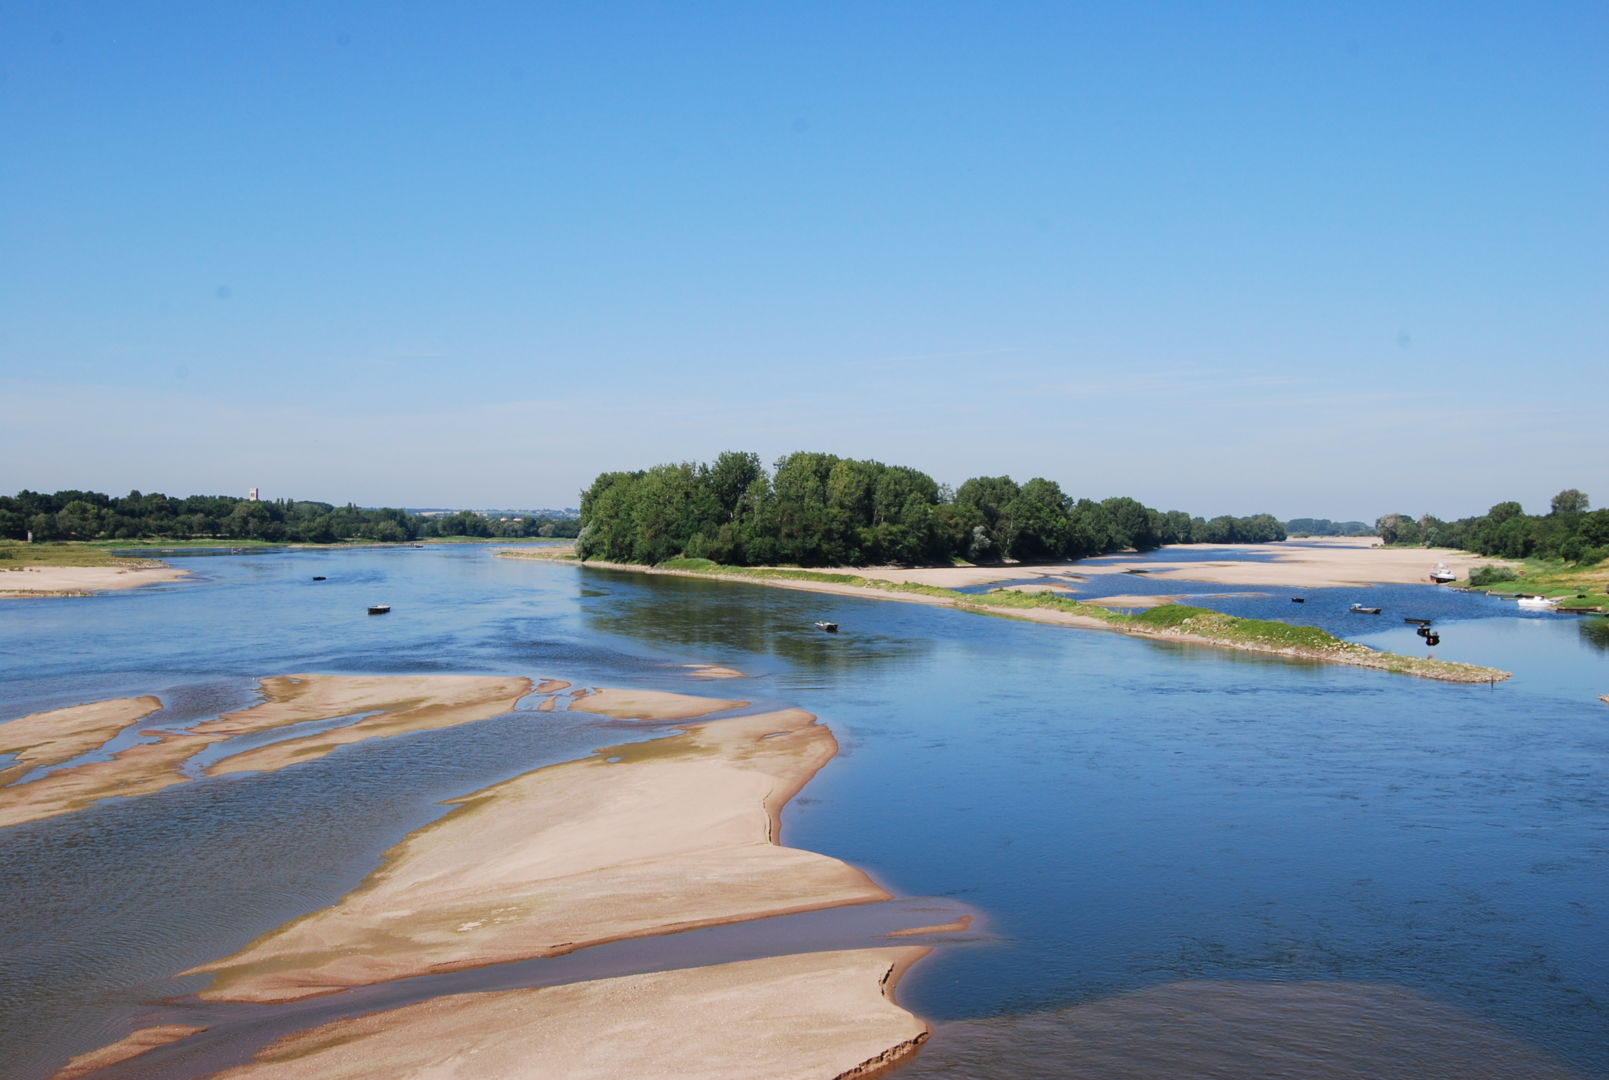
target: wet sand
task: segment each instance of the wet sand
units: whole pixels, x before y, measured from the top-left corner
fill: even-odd
[[[28,783],[0,787],[0,828],[73,812],[108,798],[135,798],[195,779],[184,771],[189,760],[215,743],[308,721],[368,713],[349,726],[278,742],[223,759],[207,770],[209,776],[250,770],[269,771],[316,759],[346,744],[493,717],[510,711],[531,687],[529,679],[468,676],[340,676],[292,675],[259,680],[267,702],[183,730],[142,732],[154,739],[122,749],[109,759],[60,768]],[[161,706],[154,697],[94,703],[20,719],[24,740],[60,726],[65,713],[68,726],[61,742],[31,743],[27,751],[33,760],[61,763],[92,749]],[[551,692],[568,685],[550,681],[537,690]],[[106,736],[85,747],[93,732]],[[0,725],[0,737],[12,725]]]
[[[113,1065],[130,1060],[153,1049],[177,1042],[206,1029],[198,1026],[171,1024],[138,1029],[116,1042],[73,1058],[61,1069],[51,1075],[48,1080],[77,1080]]]
[[[358,1080],[378,1076],[448,1076],[459,1078],[562,1076],[569,1080],[615,1080],[622,1077],[706,1078],[765,1077],[780,1080],[823,1080],[871,1075],[910,1054],[927,1035],[926,1025],[888,1000],[898,974],[927,950],[907,947],[793,955],[535,989],[449,996],[324,1026],[281,1040],[258,1054],[255,1063],[222,1073],[219,1080]]]
[[[7,784],[35,768],[59,764],[98,748],[126,727],[158,711],[162,706],[157,697],[145,696],[136,698],[120,698],[32,714],[0,724],[0,754],[15,754],[13,763],[0,769],[0,785]]]
[[[454,801],[458,808],[387,852],[382,867],[338,903],[264,936],[234,955],[195,969],[218,976],[203,998],[236,1001],[287,1001],[380,981],[567,952],[583,946],[741,920],[889,898],[860,871],[825,855],[777,846],[780,807],[836,752],[832,734],[801,709],[762,715],[710,721],[666,738],[608,748],[587,759],[543,768]],[[727,703],[659,700],[659,720]]]
[[[40,566],[0,570],[0,598],[15,598],[37,596],[84,596],[99,592],[119,590],[182,580],[191,576],[189,572],[158,563],[125,567],[107,566],[82,567],[70,566]]]

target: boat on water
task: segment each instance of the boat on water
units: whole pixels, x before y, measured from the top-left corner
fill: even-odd
[[[836,633],[838,629],[838,624],[834,622],[824,621],[818,621],[814,624],[817,629],[830,633]]]
[[[1351,613],[1358,613],[1375,615],[1379,615],[1382,609],[1375,607],[1366,607],[1357,603],[1353,603],[1349,609]]]
[[[1457,575],[1447,567],[1446,563],[1442,562],[1437,564],[1429,573],[1429,579],[1435,584],[1445,584],[1456,580]]]
[[[1517,599],[1518,606],[1531,609],[1552,610],[1558,606],[1559,601],[1538,595],[1520,595]]]
[[[390,605],[370,605],[367,610],[369,615],[380,615],[389,613],[391,609]]]

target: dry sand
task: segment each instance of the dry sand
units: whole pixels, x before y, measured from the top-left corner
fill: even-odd
[[[1503,561],[1453,549],[1387,548],[1371,537],[1354,538],[1310,538],[1288,543],[1226,545],[1253,559],[1228,558],[1209,562],[1167,561],[1168,547],[1144,561],[1110,557],[1059,564],[1011,565],[998,567],[870,568],[833,570],[890,581],[954,588],[1032,577],[1073,580],[1079,577],[1143,569],[1160,579],[1220,584],[1264,584],[1276,586],[1313,588],[1365,584],[1429,584],[1429,571],[1440,562],[1465,578],[1472,566]],[[1187,551],[1197,547],[1190,544],[1176,550]]]
[[[571,951],[586,945],[793,912],[888,899],[862,872],[827,856],[776,846],[777,816],[782,806],[835,751],[835,740],[808,712],[790,711],[711,721],[666,738],[605,749],[588,759],[543,768],[455,801],[459,808],[390,849],[381,868],[337,904],[267,934],[233,956],[196,968],[219,976],[203,997],[247,1001],[284,1001],[430,971],[452,970]]]
[[[97,748],[127,727],[162,708],[158,698],[145,696],[136,698],[120,698],[33,714],[0,724],[0,754],[15,754],[13,765],[0,769],[0,786],[35,768],[62,763]]]
[[[209,776],[248,770],[269,771],[322,757],[340,746],[368,739],[469,722],[508,712],[531,687],[527,679],[468,676],[336,676],[294,675],[260,680],[268,702],[177,732],[150,732],[155,741],[134,744],[105,760],[59,769],[27,783],[0,787],[0,827],[71,813],[107,798],[132,798],[190,781],[184,764],[207,747],[239,735],[256,733],[304,721],[375,712],[346,727],[275,743],[223,759],[207,771]],[[104,708],[116,715],[117,700],[32,717],[13,722],[30,721],[25,731],[34,733],[52,717],[87,710],[89,716]],[[74,756],[50,744],[31,746],[29,754],[65,761]],[[554,690],[569,685],[550,681],[538,689]],[[70,744],[79,746],[86,737],[68,736]],[[154,697],[120,701],[157,702]]]
[[[124,567],[103,566],[87,567],[65,566],[41,566],[0,570],[0,598],[39,596],[87,595],[97,592],[117,590],[181,580],[191,576],[189,572],[159,564]]]
[[[570,711],[586,712],[623,720],[632,719],[663,721],[693,719],[729,709],[745,706],[750,702],[699,697],[660,691],[615,689],[601,689],[582,695],[577,695],[570,705]]]
[[[763,1077],[773,1080],[832,1080],[873,1075],[905,1057],[927,1036],[927,1026],[890,1001],[887,994],[900,971],[926,951],[908,947],[794,955],[534,989],[451,996],[324,1026],[283,1039],[258,1054],[254,1063],[222,1073],[217,1080],[368,1080],[374,1076],[492,1080],[550,1077],[572,1080],[617,1080],[628,1077],[704,1080]]]

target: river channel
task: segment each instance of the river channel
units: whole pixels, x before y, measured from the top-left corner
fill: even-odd
[[[926,606],[498,558],[479,545],[269,552],[176,560],[194,579],[103,596],[0,602],[0,720],[102,698],[155,693],[166,706],[152,723],[177,723],[251,704],[256,677],[292,673],[479,673],[700,693],[810,710],[838,736],[840,753],[785,810],[782,841],[860,865],[897,897],[976,911],[975,931],[939,947],[900,984],[899,1001],[935,1026],[933,1040],[898,1076],[1352,1076],[1339,1067],[1279,1072],[1282,1053],[1354,1062],[1357,1076],[1609,1076],[1609,729],[1609,640],[1570,616],[1519,617],[1512,604],[1413,585],[1374,591],[1394,609],[1371,623],[1340,615],[1361,590],[1310,590],[1305,604],[1357,640],[1405,652],[1422,645],[1400,617],[1437,604],[1441,656],[1514,670],[1509,683],[1467,686],[1044,626]],[[632,736],[597,719],[521,710],[499,719],[357,747],[282,773],[221,778],[0,831],[0,1061],[15,1080],[45,1076],[67,1056],[113,1040],[167,999],[205,985],[176,975],[352,889],[389,844],[444,812],[438,801]],[[1197,588],[1286,617],[1289,591]],[[689,677],[688,664],[730,665],[749,677],[709,684]]]

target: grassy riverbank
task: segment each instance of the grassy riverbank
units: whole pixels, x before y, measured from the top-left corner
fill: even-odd
[[[1556,599],[1565,607],[1593,608],[1601,612],[1609,612],[1609,559],[1592,566],[1580,566],[1552,560],[1526,559],[1513,580],[1498,581],[1475,587],[1494,594],[1512,594],[1541,595]]]
[[[1375,669],[1452,682],[1489,683],[1507,679],[1510,673],[1497,669],[1386,653],[1343,640],[1317,628],[1233,617],[1205,609],[1172,604],[1152,608],[1135,615],[1118,614],[1103,607],[1052,594],[1000,589],[974,594],[931,585],[893,582],[844,572],[726,566],[704,559],[677,558],[652,567],[590,561],[586,565],[672,575],[744,580],[773,585],[842,594],[866,593],[888,599],[927,602],[969,611],[1079,627],[1105,629],[1136,636]],[[574,561],[573,553],[558,551],[506,552],[507,556]]]

